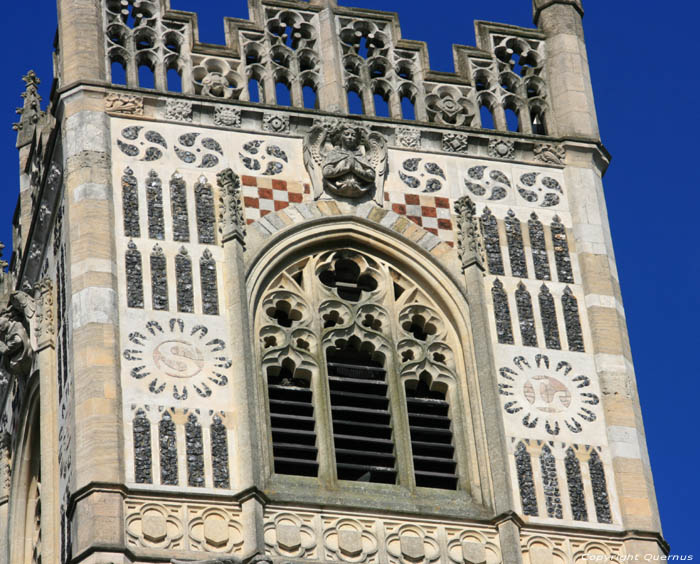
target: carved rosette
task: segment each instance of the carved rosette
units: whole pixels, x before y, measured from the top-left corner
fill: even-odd
[[[476,265],[482,272],[485,268],[485,255],[484,246],[475,204],[468,196],[464,196],[455,202],[455,210],[457,221],[458,252],[462,263],[462,268],[465,269],[472,265]]]
[[[241,197],[240,178],[229,167],[220,172],[217,176],[217,183],[221,189],[220,200],[219,198],[220,208],[219,217],[223,243],[235,238],[242,244],[244,244],[246,232],[245,221]]]

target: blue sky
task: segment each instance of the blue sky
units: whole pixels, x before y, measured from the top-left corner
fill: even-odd
[[[665,3],[661,11],[658,3],[585,1],[587,11],[584,23],[602,140],[614,159],[604,179],[606,195],[653,471],[665,535],[675,554],[689,554],[700,548],[697,511],[700,506],[700,487],[697,482],[700,445],[696,411],[700,402],[692,382],[698,377],[699,315],[697,284],[700,259],[697,233],[698,182],[690,164],[700,159],[697,133],[700,123],[696,97],[700,80],[693,64],[700,4],[686,0]],[[0,238],[10,249],[10,226],[18,192],[16,138],[10,124],[17,120],[13,110],[21,105],[22,75],[32,67],[43,80],[40,91],[46,100],[51,86],[51,54],[56,25],[55,2],[44,0],[37,7],[31,24],[26,23],[26,4],[12,2],[2,7],[8,27],[0,40],[4,52],[5,86],[0,93],[0,164],[8,171],[0,196]],[[433,70],[453,71],[451,43],[474,45],[473,19],[480,19],[525,26],[531,26],[531,0],[413,2],[409,0],[341,0],[341,4],[399,12],[403,37],[427,41]],[[223,43],[223,15],[247,18],[247,0],[171,0],[174,8],[199,12],[201,40],[214,43]]]

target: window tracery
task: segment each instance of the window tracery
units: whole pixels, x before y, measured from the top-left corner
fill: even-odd
[[[274,278],[261,300],[257,315],[261,372],[266,383],[275,473],[314,476],[329,473],[339,480],[397,484],[402,463],[411,466],[404,475],[412,475],[415,486],[448,489],[458,489],[457,461],[459,457],[453,436],[454,424],[450,407],[457,401],[459,358],[455,353],[459,345],[451,325],[421,288],[381,259],[351,250],[338,250],[319,253],[293,264]],[[402,461],[399,452],[411,453],[408,461]]]

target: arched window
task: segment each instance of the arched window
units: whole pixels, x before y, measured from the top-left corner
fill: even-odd
[[[259,340],[260,378],[266,392],[271,444],[270,461],[275,474],[328,478],[331,482],[358,481],[452,490],[465,489],[469,486],[461,482],[460,463],[465,424],[454,407],[460,405],[463,357],[455,330],[423,285],[412,280],[389,263],[363,252],[346,249],[326,251],[304,258],[272,277],[257,306],[256,329]]]

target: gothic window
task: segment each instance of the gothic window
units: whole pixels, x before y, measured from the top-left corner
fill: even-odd
[[[200,259],[200,274],[202,302],[202,310],[205,315],[219,315],[219,308],[217,284],[217,276],[216,263],[209,249],[206,249]]]
[[[528,221],[528,229],[535,273],[535,277],[539,280],[551,280],[550,270],[543,226],[534,211]]]
[[[596,450],[593,450],[588,461],[597,520],[601,523],[612,523],[612,519],[607,489],[606,479],[603,464]]]
[[[123,211],[124,233],[126,237],[140,237],[139,211],[139,207],[137,187],[137,181],[131,169],[127,167],[122,177],[122,199]]]
[[[487,206],[484,210],[481,217],[481,227],[484,240],[484,244],[490,273],[494,275],[505,275],[498,231],[498,225],[496,219]]]
[[[574,282],[565,227],[561,222],[558,216],[556,216],[552,222],[551,227],[552,244],[553,243],[558,280],[565,283],[572,283]]]
[[[538,509],[532,471],[532,466],[530,454],[522,441],[516,446],[515,455],[516,468],[523,514],[530,516],[538,516]]]
[[[166,263],[166,258],[161,247],[157,243],[153,249],[150,256],[151,283],[152,291],[152,306],[154,310],[162,310],[167,311],[169,307],[168,289]]]
[[[149,174],[146,184],[148,226],[149,238],[153,239],[164,240],[164,225],[163,208],[162,185],[161,181],[156,172],[152,170]]]
[[[459,456],[450,406],[458,402],[458,360],[453,350],[460,345],[452,328],[420,285],[413,283],[382,260],[350,250],[327,251],[299,261],[272,279],[258,306],[257,322],[263,379],[266,384],[271,434],[271,460],[276,474],[317,477],[324,474],[340,481],[370,482],[455,490],[459,487],[458,470]],[[414,476],[410,484],[401,483],[401,476]],[[399,456],[399,452],[411,453],[407,460]]]
[[[178,485],[178,471],[176,433],[176,428],[171,416],[168,412],[165,412],[162,417],[159,423],[159,442],[160,458],[161,484],[166,485]]]
[[[133,308],[144,308],[143,285],[142,260],[141,254],[134,243],[131,240],[128,245],[128,249],[125,254],[125,264],[127,283],[127,306]]]
[[[547,286],[543,284],[540,289],[539,298],[540,312],[542,321],[542,325],[545,338],[545,344],[548,349],[552,349],[561,350],[558,324],[555,306],[553,297]]]
[[[195,186],[195,202],[197,223],[198,235],[198,242],[201,244],[215,244],[215,225],[214,202],[212,188],[205,178],[201,177]]]
[[[515,295],[522,341],[524,346],[538,346],[531,297],[525,286],[521,282],[517,288]]]
[[[192,266],[192,262],[186,249],[182,247],[177,255],[175,259],[176,267],[177,303],[177,310],[180,312],[194,312],[193,283]]]
[[[230,487],[228,445],[227,430],[218,415],[214,415],[210,429],[213,478],[213,483],[215,488],[222,488],[226,489]]]
[[[571,504],[573,519],[577,521],[587,521],[588,517],[585,499],[585,494],[582,479],[580,463],[573,450],[570,446],[566,451],[565,464],[569,496]]]
[[[136,414],[132,422],[133,430],[134,458],[135,474],[135,481],[138,483],[152,483],[151,437],[151,430],[150,423],[144,411],[140,409]]]
[[[584,346],[581,326],[577,301],[570,288],[566,287],[562,296],[562,303],[569,350],[576,352],[584,352]]]
[[[183,242],[189,242],[190,238],[189,231],[189,223],[187,207],[186,188],[186,183],[180,174],[175,173],[170,180],[170,191],[172,218],[173,236],[174,241]]]
[[[510,310],[507,296],[501,280],[495,280],[491,291],[494,309],[496,327],[498,342],[502,344],[514,344]]]
[[[528,274],[523,243],[521,226],[520,222],[516,217],[513,211],[509,209],[505,222],[506,232],[512,275],[515,277],[527,278]]]
[[[202,428],[195,415],[191,413],[185,426],[188,486],[201,487],[205,486],[204,479],[204,464],[203,449]]]
[[[545,445],[540,456],[540,462],[546,508],[548,517],[562,519],[563,515],[555,459],[549,447]]]

